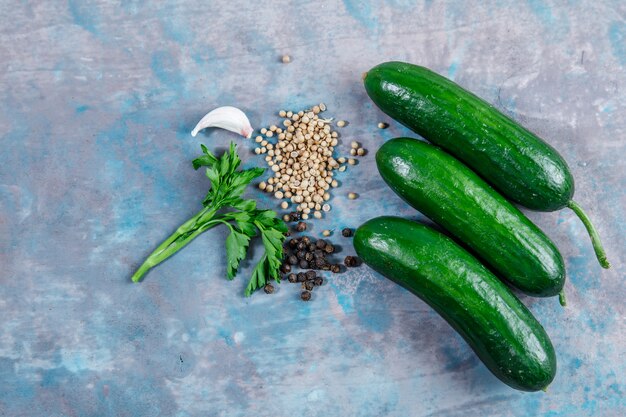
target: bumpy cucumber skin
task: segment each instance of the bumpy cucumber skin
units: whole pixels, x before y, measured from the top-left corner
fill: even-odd
[[[508,198],[532,210],[551,211],[566,207],[574,193],[574,181],[567,164],[554,148],[483,100],[451,81],[423,67],[401,62],[386,62],[371,69],[363,80],[369,96],[381,110],[434,144],[441,147],[468,165]]]
[[[501,277],[526,294],[545,297],[557,295],[562,289],[565,281],[565,270],[562,256],[551,240],[518,209],[492,188],[474,172],[462,163],[439,148],[416,139],[398,138],[386,142],[376,153],[377,167],[383,179],[396,193],[413,207],[443,227],[469,247]]]
[[[535,391],[546,388],[554,378],[556,371],[556,357],[551,341],[541,325],[515,295],[474,257],[447,237],[423,225],[395,217],[380,217],[368,221],[357,229],[354,239],[354,246],[359,257],[373,269],[407,289],[430,305],[462,336],[492,373],[506,384],[518,390]]]

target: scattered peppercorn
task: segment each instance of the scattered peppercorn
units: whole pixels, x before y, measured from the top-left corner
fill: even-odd
[[[288,241],[288,245],[292,248],[294,248],[298,245],[299,241],[298,239],[291,239]]]
[[[299,232],[303,232],[304,231],[307,229],[306,223],[302,222],[298,222],[296,226],[296,230]]]
[[[301,250],[299,251],[306,249],[307,245],[304,241],[303,242],[302,240],[298,242],[296,246],[297,250]]]
[[[324,269],[323,268],[327,263],[325,259],[323,258],[317,258],[315,261],[315,266],[320,269]]]
[[[320,249],[323,249],[326,245],[327,244],[325,240],[324,239],[320,239],[316,241],[316,247]]]
[[[331,235],[331,231],[329,230],[324,230],[322,233],[323,236],[327,237]]]
[[[344,263],[347,267],[354,267],[358,265],[358,258],[354,256],[346,256]]]
[[[301,299],[304,301],[309,301],[311,298],[311,293],[312,292],[304,290],[306,291],[302,291],[301,295]]]
[[[308,281],[303,282],[301,286],[303,287],[301,288],[308,290],[308,291],[312,291],[314,287],[315,286],[313,281],[312,280],[308,280]]]
[[[273,285],[268,283],[264,287],[264,292],[267,294],[272,294],[274,291],[274,287]]]
[[[315,260],[316,259],[323,258],[325,256],[323,251],[321,250],[317,249],[319,250],[314,251],[313,255]]]
[[[288,263],[291,265],[296,265],[298,262],[298,258],[294,255],[290,255],[288,259]]]
[[[304,259],[306,255],[306,252],[304,250],[300,250],[296,253],[296,257],[300,260]]]
[[[344,228],[342,231],[342,236],[347,237],[351,237],[353,233],[351,229],[349,228]]]
[[[312,252],[307,252],[304,259],[308,262],[312,261],[314,258],[314,256]]]
[[[379,122],[378,124],[378,128],[383,129],[385,129],[389,127],[389,124],[384,122]]]
[[[322,277],[318,277],[313,280],[315,286],[320,286],[323,284],[323,280],[324,281]]]
[[[282,63],[285,63],[286,64],[291,62],[291,57],[288,55],[283,55],[281,59]]]
[[[306,274],[303,272],[299,272],[297,275],[297,282],[302,282],[306,281]]]
[[[301,259],[299,263],[299,267],[302,269],[307,269],[309,267],[309,263],[304,259]]]
[[[324,247],[324,251],[329,254],[334,252],[335,251],[335,247],[333,245],[329,244],[328,244]]]
[[[280,268],[280,271],[283,273],[287,273],[291,272],[291,265],[288,263],[283,263]]]
[[[311,243],[310,237],[306,236],[305,236],[300,240],[306,245],[307,245]]]
[[[312,280],[313,279],[317,276],[315,271],[314,270],[310,270],[306,272],[306,276],[308,280]]]
[[[301,219],[301,215],[300,212],[295,211],[288,214],[290,215],[291,221],[297,221]]]
[[[340,265],[336,264],[332,264],[330,270],[334,273],[339,273],[341,270]]]
[[[292,283],[295,283],[297,280],[297,275],[294,273],[290,273],[288,276],[288,281]]]

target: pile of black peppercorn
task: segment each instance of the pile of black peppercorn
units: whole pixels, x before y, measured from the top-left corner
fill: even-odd
[[[330,271],[336,274],[342,270],[339,264],[330,262],[327,256],[334,253],[336,249],[333,244],[323,239],[316,240],[309,236],[292,237],[286,240],[284,246],[285,257],[280,269],[282,273],[287,275],[287,280],[292,283],[301,283],[302,290],[301,299],[308,302],[311,298],[311,292],[316,287],[321,286],[324,282],[324,278],[318,275],[317,270]],[[295,231],[300,232],[304,232],[307,228],[306,223],[302,222],[298,222],[295,227]],[[293,271],[296,267],[304,271],[297,273]]]
[[[302,288],[301,299],[307,301],[311,300],[313,288],[323,285],[325,279],[317,274],[316,270],[329,271],[336,273],[342,272],[341,264],[330,262],[327,256],[335,253],[336,247],[331,243],[323,239],[315,239],[309,236],[292,237],[286,240],[283,247],[285,256],[280,269],[290,283],[300,283]],[[300,221],[300,213],[293,212],[288,215],[290,221],[298,221],[294,228],[295,232],[301,233],[306,231],[307,227],[306,223]],[[359,265],[358,257],[347,256],[344,261],[345,267],[353,267]],[[352,237],[352,229],[346,228],[342,230],[343,237]],[[267,294],[274,292],[274,287],[268,284],[265,289]],[[296,268],[307,271],[295,272]]]

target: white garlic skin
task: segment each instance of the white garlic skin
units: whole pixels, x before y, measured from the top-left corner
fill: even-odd
[[[247,116],[238,108],[230,106],[223,106],[215,109],[206,114],[197,124],[191,133],[194,138],[199,131],[209,127],[215,127],[231,131],[240,135],[246,138],[250,138],[252,134],[253,130]]]

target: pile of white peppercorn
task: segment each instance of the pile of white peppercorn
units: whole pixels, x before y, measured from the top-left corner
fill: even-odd
[[[335,159],[333,153],[338,143],[339,134],[331,128],[332,119],[319,118],[319,114],[327,109],[323,102],[309,110],[296,112],[280,110],[279,116],[283,118],[282,127],[274,125],[260,130],[261,135],[256,136],[255,141],[258,145],[255,149],[256,154],[266,154],[265,160],[273,172],[273,176],[258,185],[260,189],[272,194],[278,199],[282,200],[281,207],[286,210],[293,204],[297,212],[301,212],[301,219],[308,219],[311,214],[315,218],[321,218],[323,212],[330,211],[331,207],[327,202],[330,198],[330,190],[340,185],[334,177],[334,170],[345,171],[347,163],[352,166],[356,163],[355,159],[342,157]],[[336,124],[345,127],[345,122]]]

